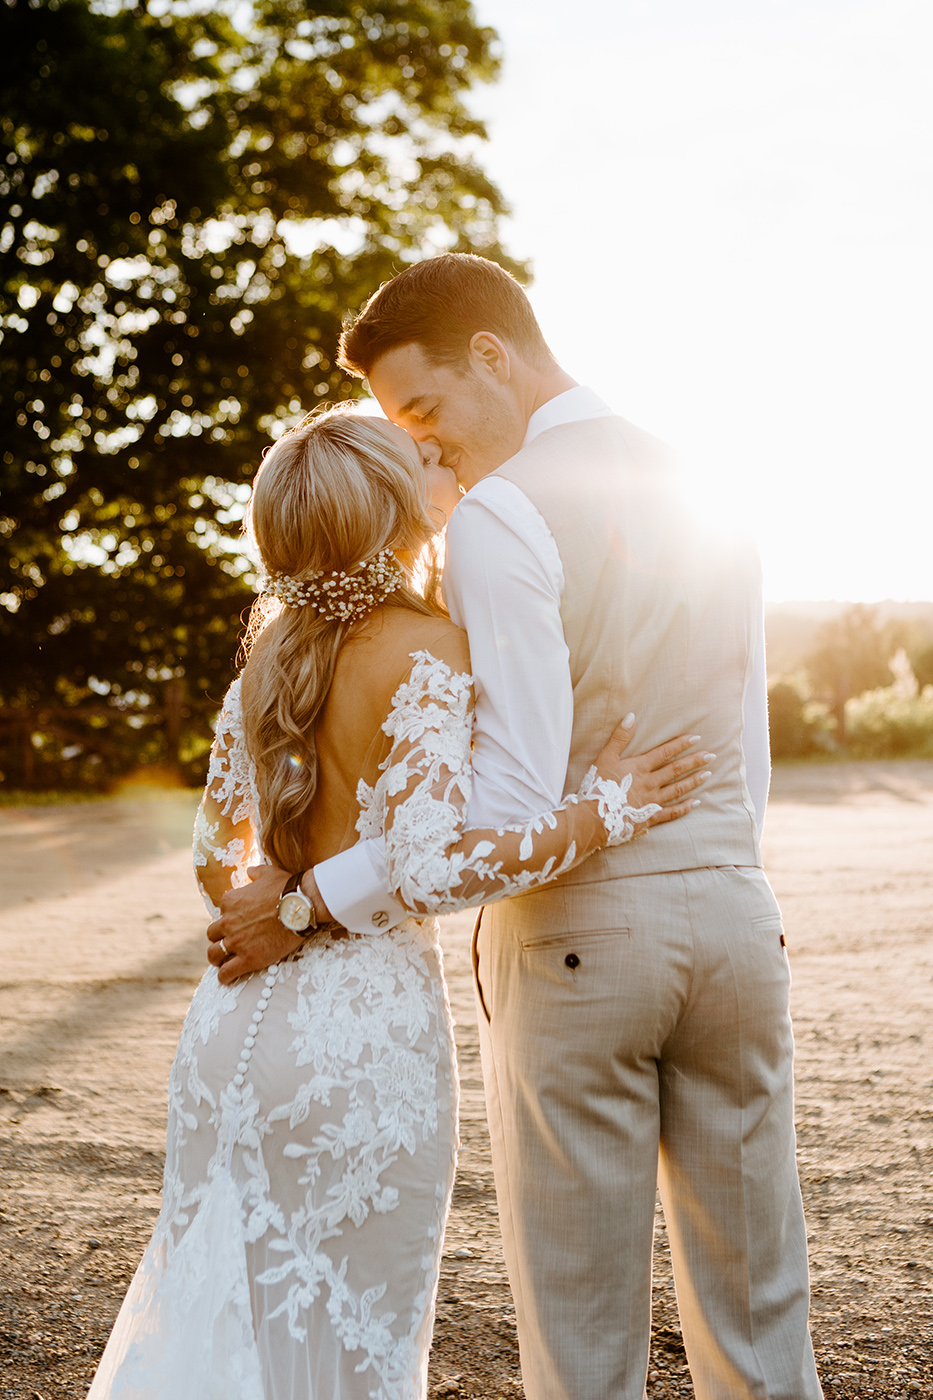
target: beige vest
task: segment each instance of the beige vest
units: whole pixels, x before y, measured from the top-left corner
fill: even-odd
[[[636,748],[638,752],[682,733],[700,734],[703,748],[716,753],[713,776],[701,793],[702,805],[687,817],[651,830],[645,838],[600,853],[563,878],[562,883],[717,866],[761,864],[754,811],[746,785],[742,741],[744,693],[751,669],[758,603],[758,563],[750,546],[703,531],[678,499],[663,445],[619,417],[603,417],[558,426],[541,434],[495,473],[517,485],[541,513],[556,541],[566,579],[560,614],[569,649],[574,696],[574,719],[566,791],[573,792],[615,725],[628,710],[636,712]]]

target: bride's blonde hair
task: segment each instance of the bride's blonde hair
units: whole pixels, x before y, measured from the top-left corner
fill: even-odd
[[[256,476],[246,522],[267,573],[299,578],[320,570],[350,571],[390,547],[405,572],[402,585],[385,600],[387,605],[406,607],[423,614],[441,614],[437,558],[433,543],[438,526],[431,518],[423,476],[402,444],[396,445],[377,421],[340,407],[312,416],[284,435],[267,454]],[[260,594],[251,610],[245,645],[247,657],[242,686],[243,735],[255,766],[262,817],[262,843],[266,854],[292,873],[302,869],[304,820],[315,793],[318,775],[314,727],[333,679],[338,654],[354,622],[322,616],[311,606],[290,606]],[[416,585],[415,572],[420,568],[425,576],[423,591]]]

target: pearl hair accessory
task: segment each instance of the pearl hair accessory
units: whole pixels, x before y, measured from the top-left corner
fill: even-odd
[[[365,616],[401,586],[405,573],[391,550],[386,548],[369,560],[361,561],[357,568],[350,571],[317,571],[298,578],[279,573],[271,573],[264,579],[260,591],[267,596],[278,598],[287,607],[312,606],[318,615],[337,621],[356,620]]]

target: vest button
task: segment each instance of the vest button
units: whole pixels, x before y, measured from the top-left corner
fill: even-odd
[[[567,967],[571,969],[575,969],[579,966],[580,960],[577,954],[573,953],[568,953],[564,960]]]

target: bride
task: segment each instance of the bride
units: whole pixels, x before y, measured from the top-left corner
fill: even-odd
[[[620,725],[576,795],[521,829],[462,830],[470,787],[471,686],[466,638],[442,613],[432,546],[437,505],[451,505],[452,474],[422,464],[416,444],[392,423],[332,409],[284,435],[257,474],[250,512],[266,579],[250,619],[248,661],[224,700],[195,831],[195,866],[202,893],[215,915],[223,892],[265,857],[296,873],[365,837],[384,833],[390,875],[412,918],[393,930],[360,937],[332,925],[296,939],[293,955],[226,988],[209,968],[192,999],[170,1077],[167,1152],[161,1213],[98,1368],[88,1400],[415,1400],[424,1396],[436,1286],[455,1166],[457,1085],[453,1038],[434,915],[502,898],[554,877],[599,849],[690,811],[699,762],[652,751],[634,764],[623,759],[628,734]],[[415,582],[427,554],[426,583]]]

